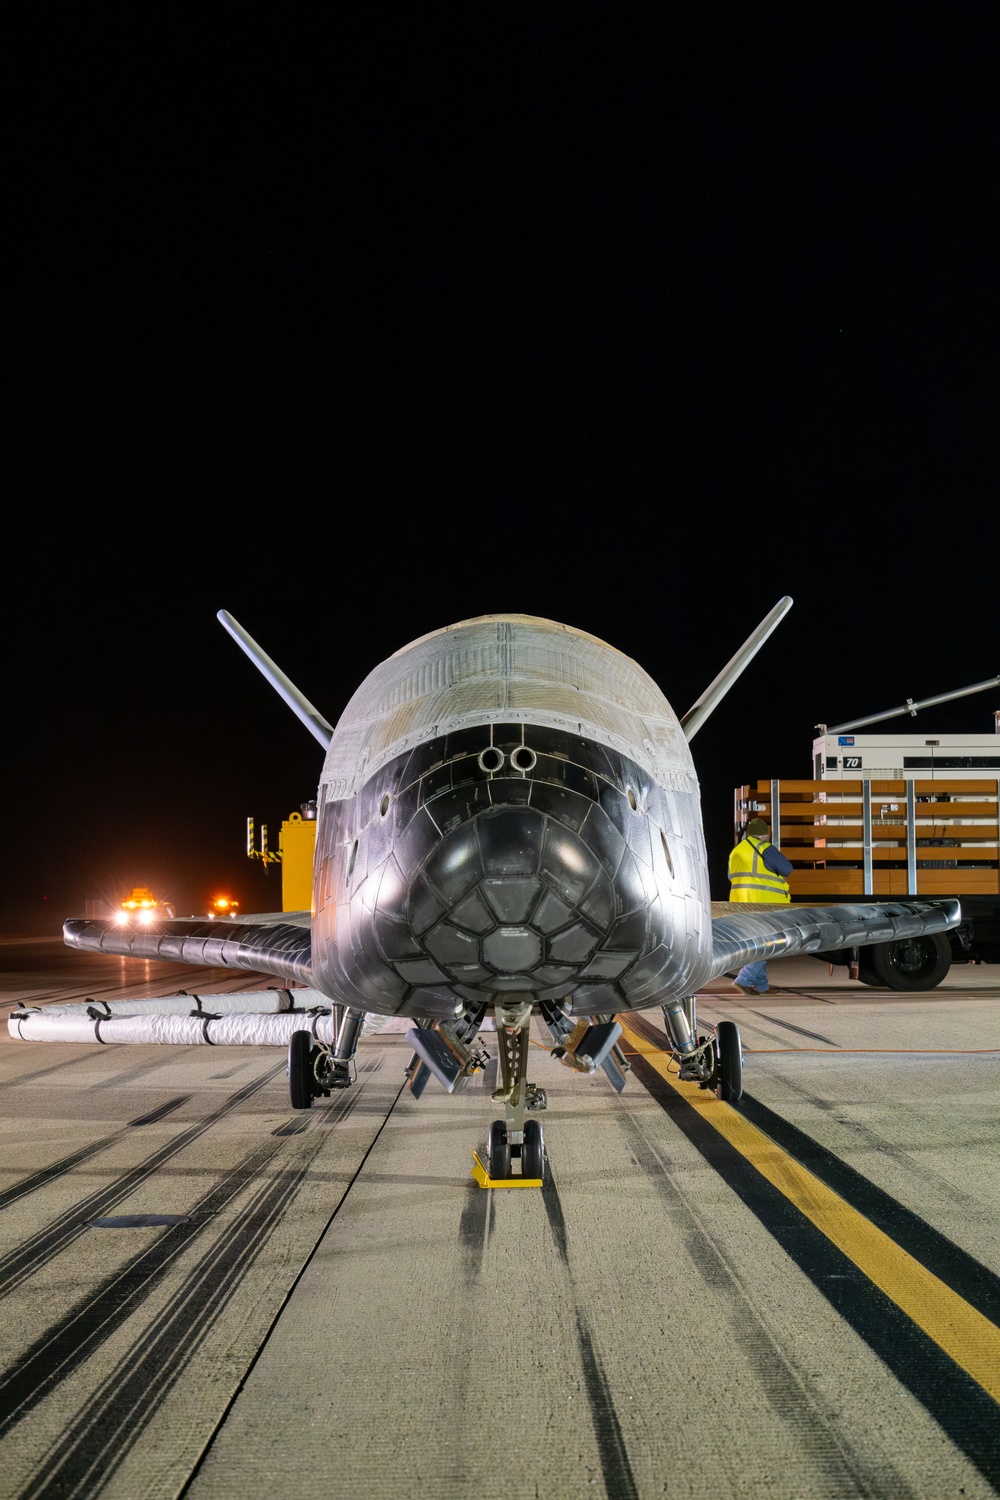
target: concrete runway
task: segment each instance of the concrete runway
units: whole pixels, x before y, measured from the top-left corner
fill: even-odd
[[[550,1173],[543,1191],[482,1192],[468,1174],[493,1114],[488,1079],[450,1100],[434,1082],[417,1102],[402,1087],[409,1047],[398,1033],[363,1039],[355,1087],[307,1113],[288,1108],[283,1055],[272,1050],[19,1043],[0,1033],[0,1104],[4,1145],[0,1175],[0,1496],[226,1497],[446,1497],[505,1500],[563,1497],[978,1497],[1000,1492],[1000,1177],[1000,969],[958,968],[930,995],[901,996],[865,988],[809,959],[771,963],[772,994],[759,998],[702,996],[702,1019],[736,1018],[747,1049],[745,1099],[735,1108],[675,1079],[662,1052],[659,1012],[625,1019],[633,1071],[624,1094],[566,1071],[536,1047],[531,1077],[549,1090],[544,1125]],[[55,942],[0,942],[0,983],[7,1003],[260,987],[273,981],[67,952]],[[178,1215],[174,1224],[97,1228],[95,1218]]]

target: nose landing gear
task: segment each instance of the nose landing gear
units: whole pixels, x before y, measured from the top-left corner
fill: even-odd
[[[539,1120],[525,1120],[525,1112],[545,1109],[547,1102],[544,1090],[527,1082],[527,1067],[530,1036],[531,1001],[511,1002],[496,1005],[496,1018],[501,1084],[492,1096],[495,1102],[505,1104],[505,1119],[494,1120],[490,1127],[486,1163],[474,1152],[473,1176],[481,1187],[541,1187],[544,1179],[545,1163],[542,1128]],[[520,1165],[520,1175],[515,1175],[512,1170],[514,1161]]]

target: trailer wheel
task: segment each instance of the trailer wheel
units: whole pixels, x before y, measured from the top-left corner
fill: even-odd
[[[939,933],[877,945],[871,949],[871,966],[876,982],[898,991],[916,991],[929,989],[938,985],[949,971],[951,964],[951,949],[946,935]]]
[[[868,986],[877,987],[884,983],[875,972],[871,958],[872,948],[861,948],[859,952],[857,980]]]

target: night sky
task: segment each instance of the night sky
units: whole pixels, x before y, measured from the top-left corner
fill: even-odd
[[[682,714],[782,594],[795,608],[695,741],[715,895],[724,895],[734,786],[761,776],[808,776],[813,728],[1000,675],[997,623],[998,209],[997,12],[983,5],[747,6],[647,6],[387,5],[294,11],[163,3],[151,8],[24,6],[8,31],[4,504],[3,931],[54,931],[86,901],[147,883],[187,916],[225,885],[249,911],[280,907],[280,878],[244,858],[246,815],[271,829],[315,792],[323,752],[215,621],[228,608],[333,723],[368,670],[416,636],[463,618],[497,610],[542,615],[591,631],[638,660]],[[1000,688],[898,728],[990,731]]]

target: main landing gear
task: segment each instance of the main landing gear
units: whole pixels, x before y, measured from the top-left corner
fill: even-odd
[[[343,1006],[335,1006],[333,1012],[336,1025],[335,1040],[332,1046],[316,1042],[309,1030],[298,1030],[292,1034],[289,1045],[287,1069],[291,1106],[295,1109],[310,1109],[315,1097],[330,1097],[333,1091],[348,1088],[353,1081],[351,1067],[363,1021],[363,1012],[351,1010]]]
[[[668,1035],[682,1080],[696,1081],[701,1088],[713,1090],[718,1098],[728,1102],[737,1102],[742,1094],[742,1047],[738,1027],[730,1020],[720,1020],[709,1037],[697,1033],[696,997],[692,996],[682,1000],[673,1001],[662,1007]]]

